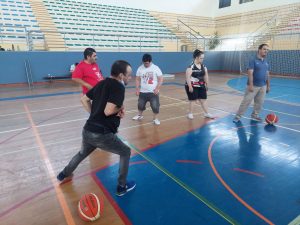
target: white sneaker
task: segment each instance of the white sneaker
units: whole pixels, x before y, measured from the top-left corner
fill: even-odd
[[[188,113],[187,118],[192,120],[193,118],[194,120],[194,117],[192,113]]]
[[[142,120],[143,118],[143,116],[141,115],[137,115],[133,117],[132,120]]]
[[[160,125],[160,121],[158,119],[154,119],[156,120],[153,120],[153,123],[156,125]]]
[[[205,116],[203,117],[207,118],[214,119],[215,117],[209,113],[203,115]]]

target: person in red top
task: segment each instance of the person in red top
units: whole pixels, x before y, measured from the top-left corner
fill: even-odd
[[[104,80],[103,76],[96,62],[97,60],[97,55],[95,49],[91,48],[86,48],[84,51],[84,60],[79,63],[76,67],[72,74],[72,80],[81,85],[83,94],[85,94],[100,81]]]

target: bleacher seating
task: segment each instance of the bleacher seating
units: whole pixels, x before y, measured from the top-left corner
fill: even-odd
[[[216,18],[181,14],[156,12],[125,7],[121,7],[79,0],[1,0],[0,4],[1,8],[0,45],[6,49],[12,48],[13,43],[15,50],[55,50],[59,51],[72,50],[81,50],[86,47],[94,47],[99,50],[118,51],[180,51],[181,47],[185,46],[187,51],[191,51],[196,48],[208,49],[207,43],[217,30],[221,43],[217,50],[255,49],[260,42],[270,43],[273,49],[294,49],[299,47],[300,19],[300,3],[291,4],[243,13],[217,17]]]
[[[2,21],[0,28],[1,40],[1,46],[7,49],[11,49],[13,43],[16,48],[28,50],[27,45],[28,40],[26,35],[28,31],[35,30],[40,30],[36,19],[33,13],[30,5],[28,1],[24,0],[1,0],[0,3]],[[32,38],[35,39],[43,39],[40,35]]]
[[[82,47],[91,46],[98,48],[117,49],[123,48],[128,50],[133,49],[141,49],[139,48],[157,50],[163,47],[160,43],[160,38],[166,39],[175,37],[169,30],[153,17],[146,10],[136,9],[106,5],[95,3],[90,3],[82,1],[66,0],[57,1],[53,0],[42,0],[58,29],[61,33],[69,49],[82,49]]]

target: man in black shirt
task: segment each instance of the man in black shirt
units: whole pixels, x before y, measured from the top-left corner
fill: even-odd
[[[120,159],[118,183],[116,195],[121,196],[134,189],[136,185],[134,181],[127,181],[129,162],[131,152],[130,148],[119,139],[116,134],[120,123],[120,119],[124,117],[124,108],[123,103],[125,95],[125,89],[124,84],[126,85],[131,77],[132,70],[130,64],[125,61],[119,60],[112,65],[111,72],[111,76],[98,84],[86,93],[81,99],[81,101],[84,107],[90,114],[89,118],[84,126],[82,134],[82,146],[80,151],[74,156],[66,167],[58,174],[57,178],[60,182],[72,175],[72,172],[77,168],[78,164],[97,148],[120,155]]]

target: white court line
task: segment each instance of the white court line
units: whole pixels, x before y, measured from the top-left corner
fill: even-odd
[[[267,141],[271,141],[271,139],[270,138],[262,137],[260,138],[263,139]]]
[[[49,108],[37,110],[29,111],[32,113],[34,113],[48,111],[62,109],[74,108],[78,107],[82,107],[82,105],[74,105],[74,106],[58,107],[53,108]],[[26,114],[25,112],[18,112],[20,113],[16,113],[6,114],[0,115],[0,117],[11,116],[15,115]],[[134,97],[126,98],[126,101],[134,100],[136,99],[137,101],[137,96]]]
[[[280,100],[276,100],[275,98],[275,100],[266,98],[268,100],[281,103],[283,104],[295,106],[300,106],[300,104],[296,103],[286,102]]]
[[[12,154],[15,153],[19,153],[25,151],[27,151],[31,149],[35,149],[39,148],[37,145],[36,147],[32,147],[25,149],[13,151],[1,154],[0,153],[0,157],[6,155]],[[148,125],[153,125],[153,122],[149,122],[149,123],[140,124],[132,126],[121,128],[118,130],[125,130],[137,127]],[[69,139],[62,141],[45,144],[45,146],[49,146],[61,143],[69,142],[70,141],[77,140],[80,138],[72,138],[74,139]],[[173,117],[167,119],[161,120],[162,122],[176,119],[184,117],[186,117],[186,115],[183,116]],[[193,115],[199,115],[204,113],[196,113]]]
[[[271,101],[278,102],[284,104],[295,106],[300,106],[300,104],[290,102],[286,102],[274,99],[274,98],[270,98],[266,97],[266,99]],[[221,86],[213,87],[211,87],[219,90],[217,91],[221,91],[226,92],[231,91],[229,90],[220,88],[220,87],[224,87],[228,88],[228,87],[226,84],[225,86]],[[232,89],[232,91],[236,91],[235,92],[243,94],[244,92],[245,91],[241,91],[234,89]],[[297,95],[288,94],[288,95],[295,96]],[[277,98],[281,96],[279,96],[275,98]],[[229,94],[230,96],[230,93],[226,93]],[[162,96],[161,94],[160,96]],[[166,95],[165,97],[167,97]]]
[[[1,131],[0,134],[5,133],[7,133],[17,131],[25,130],[30,128],[31,127],[27,127],[25,128],[20,128],[11,130]]]
[[[40,127],[56,125],[61,124],[73,122],[84,120],[87,120],[87,118],[82,118],[80,119],[64,121],[60,122],[52,123],[48,124],[50,123],[40,125],[36,125],[36,127]],[[29,129],[31,127],[28,127],[24,128],[20,128],[11,130],[1,131],[0,134],[7,133]],[[172,103],[170,104],[162,105],[161,108],[165,108],[171,106],[183,104],[184,103]],[[134,109],[134,110],[127,111],[124,113],[131,113],[138,112],[138,110]],[[149,108],[144,111],[146,111],[150,110]]]
[[[246,131],[245,133],[251,135],[255,135],[253,133],[249,132]]]
[[[294,131],[300,133],[300,131],[295,129],[284,127],[285,126],[275,125],[278,127],[289,130]]]
[[[132,126],[128,127],[121,128],[118,130],[125,130],[137,127],[147,125],[151,125],[149,124],[153,125],[153,122],[148,122],[150,123],[145,123]],[[185,115],[184,116],[172,117],[167,119],[161,120],[159,121],[163,122],[171,120],[186,117],[184,118],[188,117]],[[204,113],[202,113],[194,113],[194,115],[200,115]],[[157,126],[156,124],[155,126]]]
[[[282,126],[278,125],[275,126],[288,130],[293,131],[299,133],[300,133],[300,130],[298,130]],[[235,115],[235,113],[229,112],[224,110],[211,107],[207,107],[218,111],[224,112],[228,114]],[[182,100],[166,96],[165,97],[179,101],[184,101]],[[244,116],[241,117],[244,118],[251,120],[251,118]],[[199,104],[198,106],[200,106]]]
[[[71,120],[62,122],[49,124],[42,125],[36,126],[38,127],[55,125],[60,124],[73,122],[87,119],[85,118],[83,119]],[[148,125],[152,125],[153,123],[154,122],[150,122],[148,123],[140,124],[132,126],[121,128],[118,130],[125,130],[137,127]],[[16,153],[24,151],[31,149],[35,149],[39,147],[32,147],[23,150],[19,150],[2,154],[0,154],[0,156]],[[46,146],[61,143],[68,142],[70,141],[80,139],[78,138],[73,138],[75,139],[70,139],[58,142],[55,142],[46,144]],[[185,117],[186,117],[186,115],[182,115],[184,116],[173,117],[163,120],[161,120],[162,122],[180,118]],[[223,110],[210,107],[209,108],[219,111],[234,115],[233,113]],[[171,99],[176,100],[180,102],[187,103],[187,102],[182,100],[166,96],[162,96]],[[298,132],[300,132],[300,131],[284,127],[282,127],[282,128]],[[175,103],[171,104],[167,104],[169,105],[173,105],[180,104],[182,103]],[[195,113],[195,115],[199,115],[204,113]],[[130,110],[132,111],[127,111],[129,112],[133,112],[138,110]],[[251,118],[242,116],[245,118],[250,120]],[[232,137],[232,139],[236,139],[236,137]],[[281,143],[282,144],[288,146],[287,144]],[[201,107],[200,105],[196,104],[197,106]],[[250,132],[246,132],[248,133],[254,135]],[[28,128],[24,128],[22,129],[26,129]],[[269,139],[265,138],[266,139],[268,140]]]
[[[50,108],[38,110],[30,111],[32,113],[47,111],[55,110],[60,109],[64,109],[78,107],[82,105],[76,105],[74,106],[60,107],[54,108]],[[21,113],[16,113],[8,114],[0,115],[0,117],[10,116],[15,115],[26,114],[26,112],[19,112]]]
[[[263,108],[263,110],[267,111],[274,112],[281,114],[287,115],[295,117],[300,117],[300,115],[291,114],[280,111],[272,110],[267,108]],[[218,101],[219,101],[231,104],[233,105],[233,104],[235,105],[235,103],[233,103],[233,102],[219,99],[215,100]],[[252,104],[249,106],[253,108],[253,104]]]
[[[290,147],[290,145],[280,142],[278,143],[287,147]]]
[[[86,120],[86,118],[81,119],[73,120],[72,120],[61,122],[49,124],[39,125],[35,127],[40,127],[56,125],[61,124],[67,123],[74,122],[82,120]],[[141,124],[129,127],[122,128],[119,130],[123,130],[130,129],[136,127],[153,124],[153,122],[148,122],[150,123]],[[214,110],[223,112],[229,114],[234,115],[233,113],[223,110],[211,107],[208,107]],[[178,99],[166,96],[163,96],[163,97],[175,100],[181,102],[187,103],[187,101],[185,101]],[[300,133],[300,131],[298,130],[293,129],[277,125],[277,126],[282,128],[285,129],[293,131],[298,132]],[[162,121],[166,121],[178,118],[186,117],[186,115],[182,116],[171,118],[164,120],[160,120]],[[22,130],[29,129],[27,128],[19,128],[21,129],[16,129],[12,131]],[[2,131],[4,132],[0,132],[0,134],[10,132],[8,131]],[[242,117],[250,120],[251,118],[242,116]],[[174,104],[168,104],[170,105],[174,105],[179,103],[172,103]],[[201,114],[203,113],[195,113],[195,115]],[[200,105],[196,104],[197,106],[201,107]]]
[[[88,118],[83,118],[79,119],[71,120],[59,122],[47,124],[38,125],[35,127],[40,127],[51,126],[61,124],[69,123],[79,121],[85,120]]]
[[[282,95],[274,97],[268,98],[269,100],[272,99],[280,98],[285,96],[289,96],[291,94],[284,94],[286,95]]]
[[[32,147],[24,149],[13,151],[8,152],[0,154],[0,157],[7,155],[11,155],[9,154],[24,152],[30,150],[37,149],[40,147],[36,146],[34,147]],[[79,138],[64,139],[63,141],[51,142],[47,144],[44,145],[46,146],[51,146],[57,144],[69,142],[74,140],[78,140],[82,138],[81,137]]]
[[[287,115],[295,117],[299,117],[300,119],[300,115],[291,114],[279,111],[267,109],[265,108],[262,109],[264,110],[272,112],[275,112],[281,114]]]

